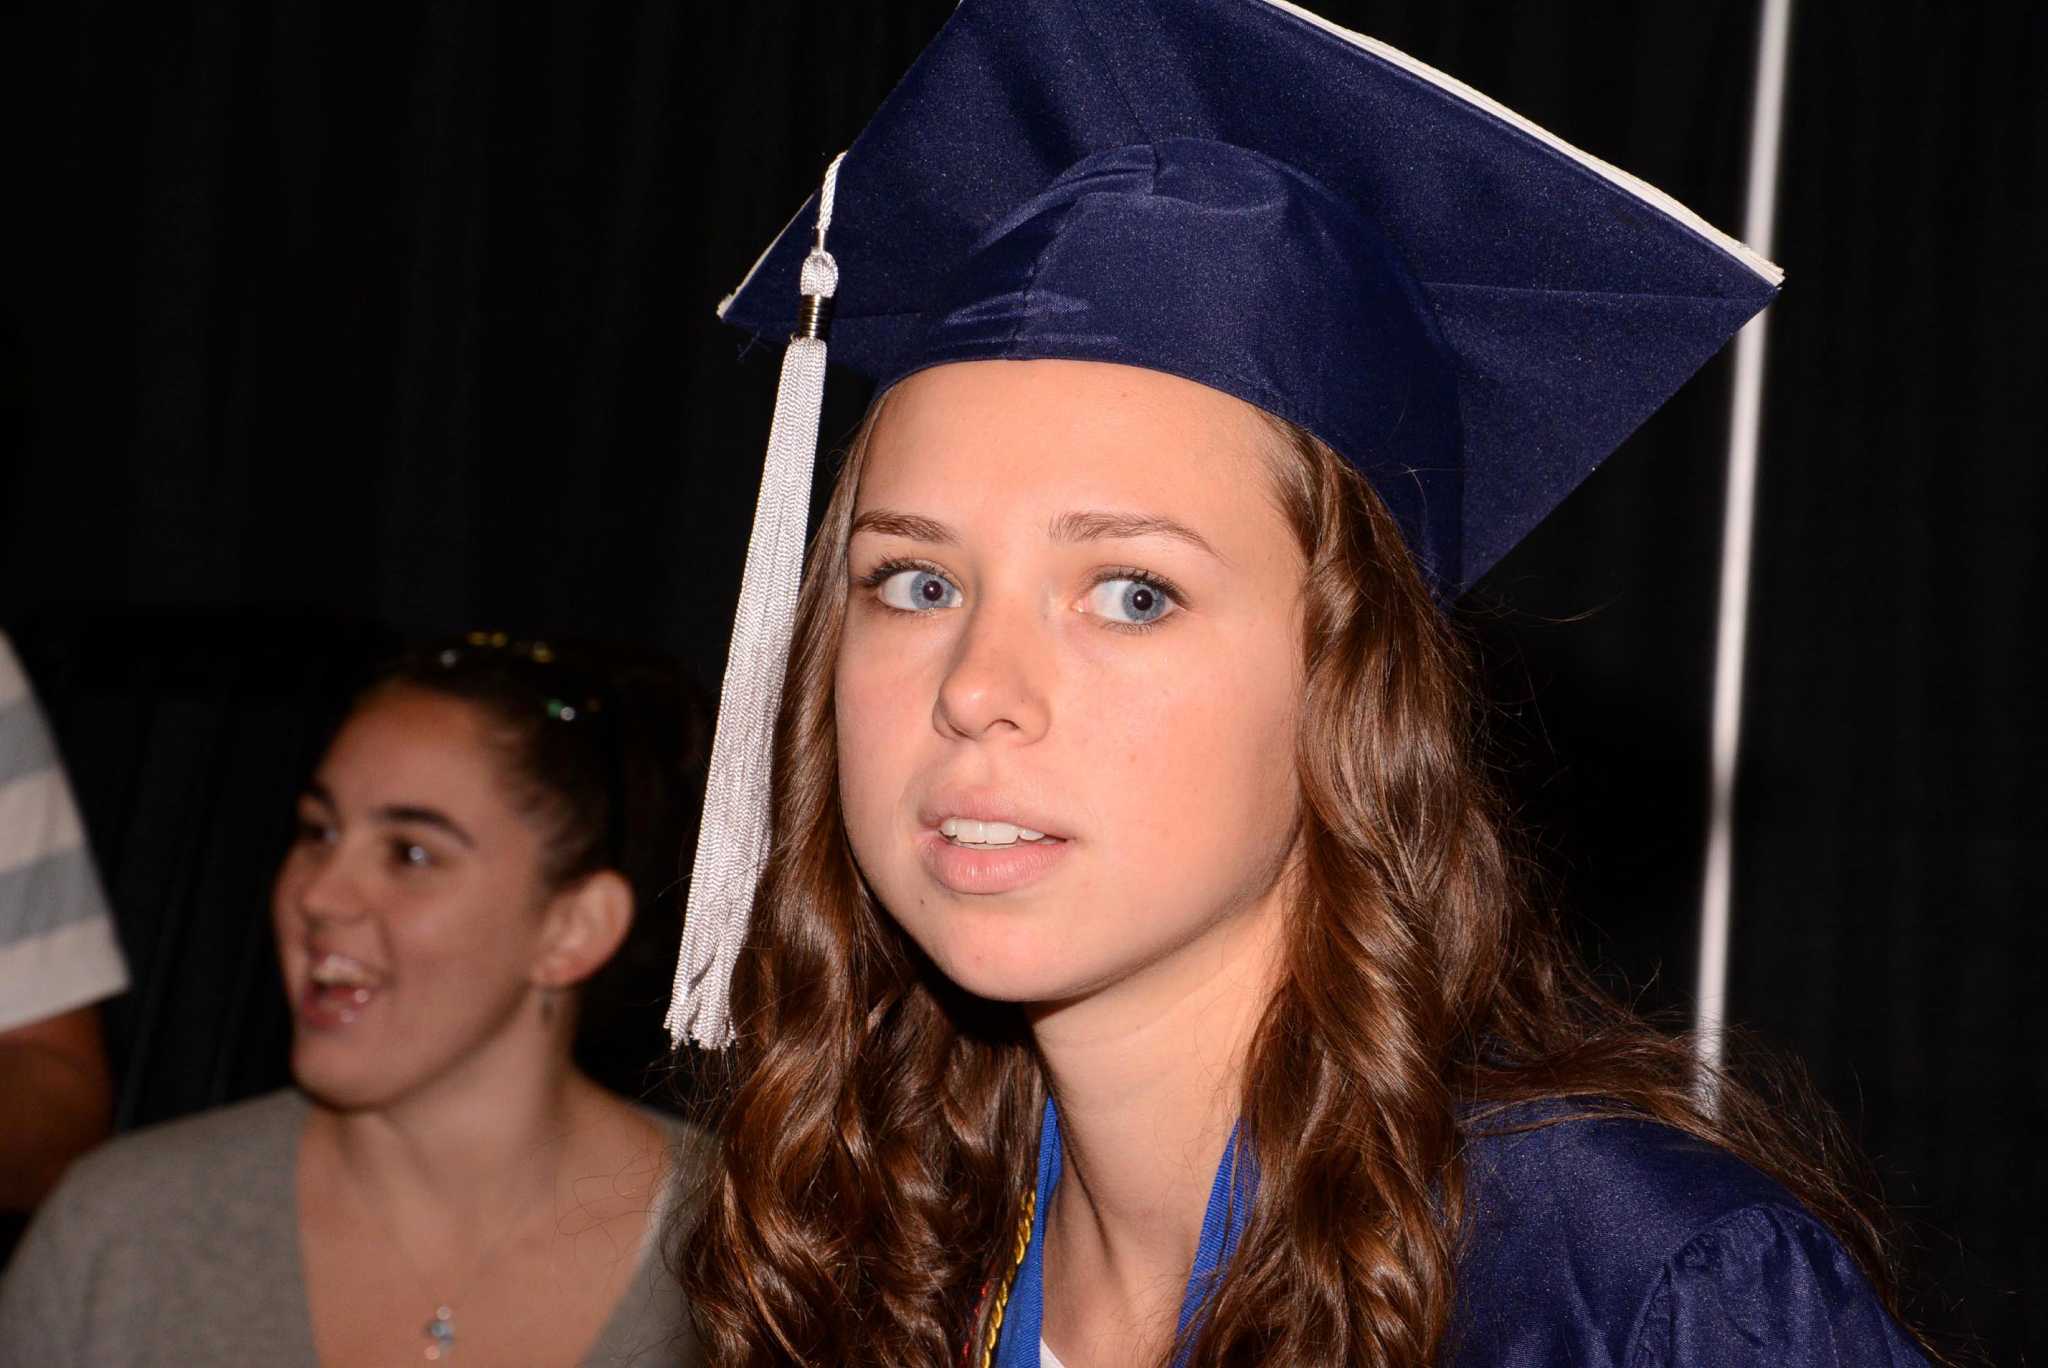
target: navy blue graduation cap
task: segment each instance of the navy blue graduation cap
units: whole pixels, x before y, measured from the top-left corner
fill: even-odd
[[[788,644],[761,621],[771,580],[792,608],[807,498],[827,314],[832,358],[886,385],[933,364],[987,358],[1084,358],[1166,371],[1231,394],[1313,432],[1365,473],[1399,522],[1423,571],[1446,600],[1468,588],[1777,293],[1779,270],[1670,199],[1408,56],[1278,0],[966,0],[720,311],[722,319],[767,339],[793,337],[784,378],[768,472],[728,671],[712,778],[670,1028],[716,1045],[729,1035],[723,994],[766,842],[767,741]]]

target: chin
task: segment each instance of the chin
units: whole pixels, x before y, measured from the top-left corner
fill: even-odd
[[[311,1098],[337,1111],[373,1110],[391,1103],[404,1091],[395,1085],[386,1070],[354,1066],[352,1061],[333,1059],[325,1049],[294,1047],[292,1058],[292,1074],[299,1088]]]
[[[992,934],[961,934],[958,926],[928,937],[911,928],[909,932],[940,972],[961,990],[992,1002],[1030,1004],[1068,1000],[1115,976],[1093,962],[1072,937],[1049,929],[1004,927]]]
[[[986,968],[955,970],[941,963],[941,970],[952,983],[969,994],[991,1002],[1021,1005],[1029,1005],[1065,999],[1076,995],[1078,990],[1065,975],[1046,971],[1036,972]]]
[[[322,1104],[339,1111],[372,1111],[392,1106],[419,1092],[424,1084],[446,1072],[445,1066],[437,1065],[433,1057],[416,1050],[402,1050],[389,1043],[365,1039],[336,1039],[313,1031],[295,1035],[291,1057],[292,1074],[301,1091]]]

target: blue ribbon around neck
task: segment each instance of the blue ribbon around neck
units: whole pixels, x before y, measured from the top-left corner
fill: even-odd
[[[1056,1108],[1049,1099],[1044,1112],[1037,1170],[1035,1211],[1030,1242],[1009,1297],[996,1356],[996,1368],[1039,1368],[1044,1307],[1043,1256],[1045,1227],[1052,1196],[1062,1172],[1063,1147]],[[1256,1192],[1257,1177],[1250,1155],[1238,1162],[1239,1127],[1234,1127],[1214,1180],[1178,1320],[1177,1336],[1185,1346],[1206,1304],[1209,1293],[1233,1255]],[[1185,1352],[1176,1352],[1175,1368],[1185,1362]]]

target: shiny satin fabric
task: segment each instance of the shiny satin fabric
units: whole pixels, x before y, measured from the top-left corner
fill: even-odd
[[[1441,596],[1454,598],[1540,520],[1776,292],[1777,272],[1667,200],[1586,159],[1460,87],[1263,0],[965,0],[849,149],[839,171],[830,246],[840,269],[832,359],[883,383],[948,359],[1063,357],[1118,362],[1183,375],[1244,399],[1315,432],[1372,478]],[[807,203],[721,309],[723,319],[779,344],[795,327],[798,279],[816,211]]]
[[[1780,1186],[1726,1154],[1658,1124],[1617,1119],[1558,1119],[1555,1109],[1519,1115],[1507,1124],[1548,1121],[1529,1130],[1473,1132],[1466,1151],[1468,1219],[1459,1247],[1455,1320],[1439,1361],[1450,1368],[1923,1368],[1926,1361],[1884,1309],[1844,1248]],[[997,1360],[999,1368],[1036,1368],[1043,1309],[1043,1237],[1046,1214],[1062,1163],[1056,1115],[1048,1106],[1041,1143],[1035,1229],[1012,1296]],[[1256,1177],[1233,1139],[1214,1182],[1181,1315],[1183,1331],[1199,1315],[1202,1295],[1226,1266],[1256,1198]]]
[[[1456,1368],[1549,1368],[1553,1365],[1613,1365],[1617,1368],[1902,1368],[1925,1363],[1838,1242],[1781,1187],[1739,1161],[1676,1131],[1646,1121],[1567,1119],[1519,1133],[1475,1135],[1468,1145],[1468,1222],[1459,1259],[1457,1313],[1443,1362]]]
[[[1342,435],[1342,449],[1365,470],[1406,532],[1411,549],[1433,579],[1458,570],[1462,537],[1459,423],[1452,358],[1414,281],[1376,226],[1343,198],[1282,163],[1224,142],[1172,139],[1091,154],[992,230],[954,276],[958,299],[934,311],[921,338],[880,381],[949,361],[1038,357],[1133,362],[1203,383],[1312,430]]]

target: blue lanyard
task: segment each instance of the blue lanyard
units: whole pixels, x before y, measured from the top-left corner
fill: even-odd
[[[1039,1368],[1044,1305],[1043,1256],[1045,1226],[1051,1197],[1062,1171],[1062,1141],[1055,1108],[1049,1099],[1044,1114],[1038,1162],[1035,1209],[1030,1243],[1009,1297],[996,1356],[996,1368]],[[1256,1176],[1249,1155],[1241,1166],[1237,1159],[1238,1128],[1234,1128],[1212,1185],[1192,1269],[1179,1315],[1177,1334],[1185,1336],[1201,1314],[1209,1293],[1235,1251],[1256,1190]]]

